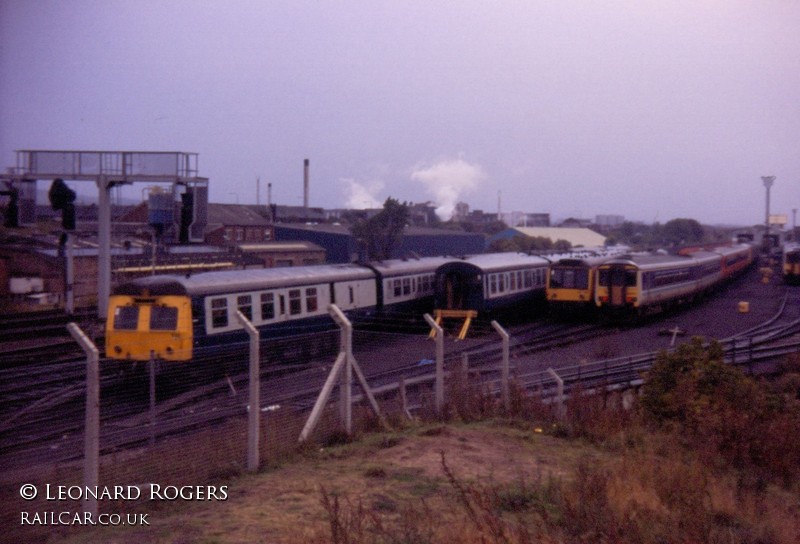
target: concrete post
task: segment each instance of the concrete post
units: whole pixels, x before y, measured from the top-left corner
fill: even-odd
[[[237,309],[237,318],[249,335],[250,346],[249,353],[250,357],[249,372],[249,394],[248,433],[248,442],[247,471],[256,472],[259,466],[260,456],[259,446],[260,426],[260,333],[246,317]]]
[[[68,332],[81,346],[87,357],[87,387],[85,417],[84,467],[84,487],[94,489],[99,483],[99,409],[100,390],[99,379],[99,350],[83,332],[76,323],[72,322],[67,325]],[[83,504],[83,511],[89,513],[96,518],[98,509],[97,500],[86,497]]]
[[[508,412],[510,409],[510,395],[509,384],[510,366],[509,345],[510,337],[506,331],[500,326],[498,322],[493,320],[491,324],[501,337],[502,339],[502,353],[501,376],[501,396],[504,408]]]
[[[108,300],[110,293],[111,267],[110,251],[111,235],[110,185],[106,176],[102,175],[97,179],[98,191],[98,312],[98,318],[106,319]]]
[[[552,368],[548,368],[548,373],[553,377],[557,384],[557,417],[559,421],[563,420],[565,416],[564,403],[564,384],[563,380]]]
[[[442,415],[444,403],[444,371],[443,367],[444,349],[444,337],[443,330],[427,312],[424,316],[425,319],[435,332],[436,350],[435,388],[435,409],[438,417]]]

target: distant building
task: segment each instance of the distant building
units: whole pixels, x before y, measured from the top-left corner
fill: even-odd
[[[595,219],[595,225],[605,228],[611,228],[616,227],[622,225],[625,221],[625,217],[621,215],[597,215]]]
[[[421,256],[461,255],[481,253],[484,249],[483,236],[479,234],[474,234],[448,230],[417,227],[407,227],[399,243],[392,256],[394,258],[402,258],[410,254]],[[342,225],[322,224],[311,225],[301,224],[274,225],[275,233],[277,241],[307,241],[323,248],[327,254],[327,263],[341,263],[356,262],[362,258],[361,249],[347,226]]]
[[[605,243],[606,237],[588,228],[535,227],[517,227],[507,229],[491,237],[487,241],[487,246],[495,241],[510,239],[516,236],[539,237],[550,239],[554,243],[559,240],[564,240],[570,243],[574,247],[602,247]]]
[[[592,222],[590,219],[586,219],[576,218],[570,217],[561,222],[560,227],[565,228],[585,228],[592,224]]]
[[[546,227],[550,226],[550,215],[546,213],[532,213],[517,211],[502,213],[502,219],[509,227]]]
[[[464,202],[458,202],[455,207],[454,214],[454,219],[458,221],[465,221],[469,215],[470,210],[468,204]]]
[[[323,208],[316,208],[300,206],[290,206],[273,204],[267,216],[271,218],[276,223],[321,223],[329,220]]]
[[[249,260],[259,260],[265,268],[316,265],[326,263],[326,251],[321,247],[308,241],[286,242],[273,241],[266,243],[240,244],[238,248],[241,253],[248,256]]]
[[[267,208],[263,206],[252,206],[246,205],[209,203],[207,209],[207,225],[204,236],[206,244],[226,246],[244,243],[266,242],[273,239],[272,224],[266,217]],[[142,203],[121,216],[116,222],[123,224],[138,224],[141,229],[147,230],[148,216],[148,208],[147,203]],[[177,242],[174,231],[168,231],[161,241],[167,244],[173,244]]]
[[[436,213],[436,206],[429,202],[424,203],[416,204],[413,203],[409,205],[409,221],[411,225],[423,226],[434,225],[440,221]]]
[[[218,204],[208,203],[208,225],[205,235],[206,243],[213,245],[236,245],[246,243],[258,243],[271,241],[274,237],[271,223],[263,216],[253,209],[254,207],[232,204]]]

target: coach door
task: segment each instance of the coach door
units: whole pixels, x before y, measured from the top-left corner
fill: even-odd
[[[465,304],[465,288],[463,284],[461,276],[458,274],[449,274],[445,276],[445,309],[463,309]]]
[[[621,266],[615,267],[610,269],[610,303],[614,306],[620,306],[625,304],[626,296],[626,278],[627,274],[625,268]]]

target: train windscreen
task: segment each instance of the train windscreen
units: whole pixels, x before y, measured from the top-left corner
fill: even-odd
[[[178,321],[178,309],[174,307],[162,306],[151,306],[150,321],[150,330],[176,330]]]
[[[564,269],[554,268],[551,272],[550,284],[552,288],[588,289],[589,273],[587,269]]]
[[[121,306],[114,309],[113,329],[117,330],[136,330],[138,321],[139,309],[137,306]]]

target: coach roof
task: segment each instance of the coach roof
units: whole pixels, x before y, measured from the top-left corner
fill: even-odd
[[[352,264],[324,265],[208,272],[195,274],[187,277],[174,275],[166,276],[154,276],[139,278],[121,285],[114,290],[114,294],[135,296],[180,295],[200,295],[255,291],[280,287],[289,287],[322,283],[368,279],[374,278],[374,272],[364,267]]]

